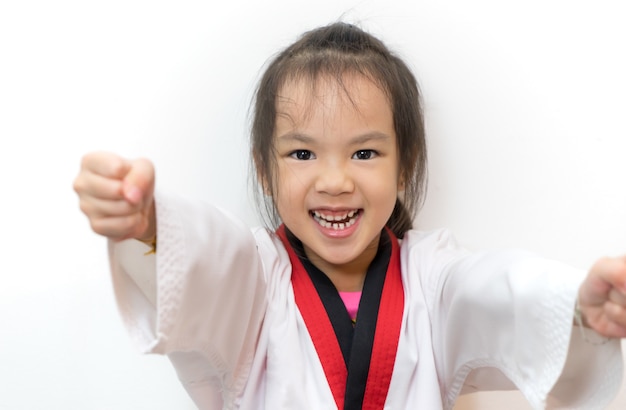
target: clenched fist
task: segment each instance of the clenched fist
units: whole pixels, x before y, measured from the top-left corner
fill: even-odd
[[[579,294],[579,304],[585,324],[592,328],[605,337],[620,338],[626,338],[626,257],[619,258],[604,258],[597,261],[591,269],[587,277],[580,287]]]
[[[147,240],[155,236],[156,228],[156,220],[153,197],[155,181],[154,165],[146,159],[128,160],[111,153],[99,152],[86,154],[82,159],[80,171],[74,182],[73,186],[80,199],[80,208],[87,217],[94,232],[116,241],[132,238]]]

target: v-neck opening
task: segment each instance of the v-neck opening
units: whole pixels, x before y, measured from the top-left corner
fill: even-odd
[[[358,310],[358,320],[354,324],[336,288],[330,279],[309,260],[305,255],[302,244],[292,233],[285,229],[290,244],[296,253],[312,282],[326,311],[339,344],[346,368],[347,374],[344,409],[361,409],[367,382],[376,331],[379,308],[386,276],[392,251],[391,240],[388,233],[383,229],[376,255],[367,269]]]

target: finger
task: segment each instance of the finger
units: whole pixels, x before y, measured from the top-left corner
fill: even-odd
[[[82,196],[79,205],[82,212],[90,218],[97,218],[120,217],[128,216],[141,212],[136,205],[131,204],[125,199],[114,200],[98,199],[100,198]]]
[[[138,204],[142,203],[146,206],[152,198],[154,187],[154,166],[149,160],[143,159],[138,159],[133,161],[132,161],[130,170],[129,171],[124,178],[123,185],[123,193],[126,200],[133,204]]]
[[[617,324],[621,326],[626,326],[626,309],[624,306],[608,301],[604,307],[604,311],[608,319],[612,322]]]
[[[81,169],[106,177],[116,179],[123,179],[129,171],[131,167],[131,162],[115,154],[106,152],[92,152],[83,156],[81,163]]]
[[[618,289],[621,291],[626,292],[626,259],[622,258],[604,258],[597,262],[592,269],[592,272],[597,274],[601,279],[613,287]]]
[[[592,327],[594,331],[603,337],[610,338],[626,338],[626,327],[618,324],[606,318],[606,321],[600,324],[596,327]]]
[[[135,213],[130,215],[117,217],[107,217],[90,219],[90,222],[92,230],[97,233],[117,241],[137,237],[145,228],[146,223],[144,218],[139,214]]]
[[[621,338],[626,337],[626,309],[624,306],[610,302],[606,302],[604,309],[607,320],[605,331],[606,335],[610,337],[619,337]]]
[[[74,183],[74,189],[80,197],[85,197],[112,200],[125,199],[123,193],[123,181],[106,177],[90,172],[84,172],[77,177]]]
[[[621,306],[626,307],[626,294],[614,287],[609,293],[609,301],[610,301],[615,304]]]
[[[613,307],[609,306],[610,302],[606,302],[602,307],[596,308],[589,311],[584,321],[584,326],[589,327],[602,336],[610,338],[617,337],[626,337],[626,326],[622,325],[619,316],[623,314],[621,313]]]

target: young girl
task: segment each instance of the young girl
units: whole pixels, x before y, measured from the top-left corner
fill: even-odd
[[[562,264],[519,251],[471,254],[459,247],[447,231],[421,232],[412,229],[412,220],[425,192],[426,150],[417,83],[406,65],[374,37],[351,25],[339,23],[308,32],[271,62],[257,89],[252,130],[252,156],[265,208],[277,229],[249,228],[216,208],[154,193],[154,166],[145,159],[130,161],[108,153],[86,154],[74,186],[94,231],[111,239],[109,248],[116,298],[132,338],[146,351],[169,355],[180,379],[199,408],[286,409],[450,409],[461,392],[519,388],[533,407],[603,408],[619,388],[622,369],[618,338],[626,337],[626,265],[623,259],[601,259],[586,276]]]

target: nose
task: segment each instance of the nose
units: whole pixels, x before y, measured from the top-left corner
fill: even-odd
[[[340,163],[325,163],[318,174],[315,184],[315,188],[317,192],[334,196],[352,192],[354,189],[354,181],[346,164]]]

